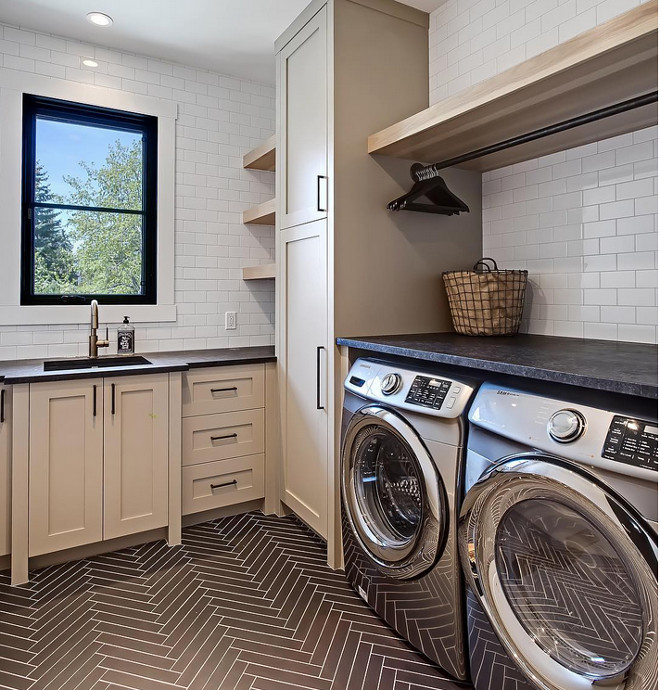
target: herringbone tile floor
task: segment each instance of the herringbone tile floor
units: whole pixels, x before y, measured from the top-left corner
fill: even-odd
[[[456,690],[459,686],[446,679],[438,669],[419,656],[381,622],[352,591],[342,573],[331,571],[325,564],[323,543],[293,518],[278,519],[253,513],[184,529],[184,545],[170,549],[161,541],[32,573],[31,585],[11,589],[6,572],[0,575],[0,687],[15,690],[105,690],[125,688],[140,690],[249,690],[286,690],[296,688],[316,690]]]

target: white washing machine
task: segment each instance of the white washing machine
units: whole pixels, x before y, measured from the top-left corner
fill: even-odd
[[[481,387],[471,407],[466,473],[466,494],[460,514],[459,549],[467,584],[468,645],[472,680],[477,690],[584,690],[603,685],[612,690],[656,690],[658,683],[658,593],[657,574],[658,446],[657,407],[640,403],[637,409],[601,394],[596,405],[549,397],[487,383]]]
[[[422,371],[376,360],[360,359],[355,362],[345,382],[345,397],[342,424],[342,519],[345,568],[349,581],[375,612],[411,644],[457,679],[467,679],[467,653],[465,639],[463,589],[456,545],[457,514],[464,453],[465,412],[475,389],[472,383],[447,376],[440,370]]]

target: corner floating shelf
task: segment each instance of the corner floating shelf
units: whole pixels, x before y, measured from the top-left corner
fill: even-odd
[[[252,169],[267,171],[275,171],[276,167],[275,134],[265,142],[243,156],[243,168]]]
[[[404,120],[370,136],[368,140],[368,152],[430,163],[455,157],[561,121],[657,90],[658,24],[658,1],[653,0],[635,8],[568,41]],[[460,167],[482,171],[491,170],[657,124],[657,102],[633,110],[464,163]]]
[[[255,266],[245,267],[243,269],[243,280],[272,279],[276,277],[276,263],[270,263]]]
[[[244,224],[275,225],[276,201],[274,198],[257,206],[244,211],[242,220]]]

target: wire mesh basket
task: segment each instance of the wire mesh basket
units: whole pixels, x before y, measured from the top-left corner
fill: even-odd
[[[460,334],[478,336],[505,335],[513,335],[518,332],[523,312],[528,273],[526,270],[500,270],[494,259],[485,257],[476,262],[472,271],[463,271],[443,272],[443,277],[449,303],[454,329]]]

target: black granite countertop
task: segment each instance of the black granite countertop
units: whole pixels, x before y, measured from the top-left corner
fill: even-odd
[[[133,366],[94,367],[90,368],[52,371],[44,372],[44,359],[0,362],[0,381],[8,385],[23,383],[30,383],[110,376],[119,376],[181,371],[185,371],[194,368],[268,362],[276,360],[273,346],[249,347],[171,352],[143,353],[149,364]]]
[[[453,333],[365,337],[361,338],[337,338],[337,344],[362,350],[464,367],[472,369],[592,389],[656,399],[658,395],[658,350],[656,345],[635,343],[521,334],[510,337],[478,337],[464,336]]]

